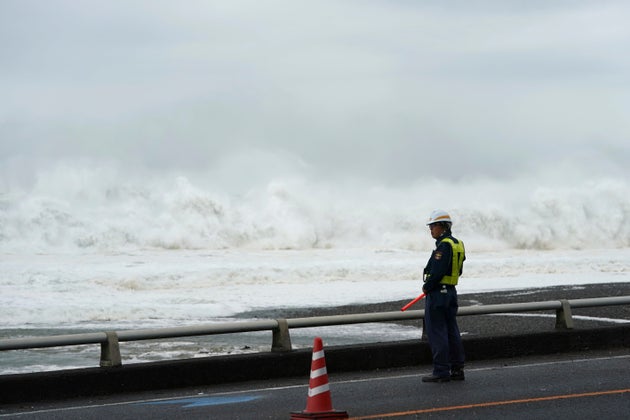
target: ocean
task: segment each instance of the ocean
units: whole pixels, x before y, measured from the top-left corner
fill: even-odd
[[[630,190],[626,178],[550,177],[545,173],[505,180],[478,178],[445,181],[427,177],[405,185],[379,184],[355,180],[340,182],[316,181],[308,177],[291,176],[227,186],[216,173],[170,173],[131,171],[116,165],[81,161],[47,165],[27,179],[4,176],[0,199],[0,338],[153,327],[157,328],[246,319],[246,313],[254,310],[330,306],[412,299],[420,292],[422,269],[434,245],[424,221],[437,206],[452,212],[454,235],[466,242],[467,256],[459,293],[630,281]],[[122,344],[123,363],[269,350],[271,333],[248,334]],[[0,374],[98,366],[99,346],[81,346],[0,353]],[[328,328],[324,332],[329,343],[342,344],[420,337],[420,328],[379,324]],[[322,334],[322,330],[307,329],[291,332],[295,347],[311,345],[313,334]]]
[[[85,2],[38,2],[37,14],[28,2],[3,0],[0,15],[3,38],[0,59],[0,338],[112,329],[170,326],[246,318],[255,310],[411,299],[419,293],[422,269],[434,245],[424,222],[436,207],[451,212],[454,234],[466,243],[467,257],[460,292],[542,287],[548,285],[628,281],[630,225],[628,62],[624,52],[629,42],[627,2],[546,2],[544,7],[526,2],[409,2],[269,2],[192,2],[186,8],[175,2],[100,2],[97,10]],[[254,335],[123,345],[123,363],[269,349],[270,336]],[[98,347],[0,352],[0,374],[98,365]],[[419,328],[373,325],[327,329],[325,342],[333,344],[365,340],[419,337]],[[292,334],[295,346],[312,344],[312,330]]]

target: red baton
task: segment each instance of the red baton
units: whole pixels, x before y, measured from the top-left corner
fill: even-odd
[[[401,311],[405,311],[406,310],[413,305],[425,297],[425,293],[423,293],[411,301],[401,308]]]

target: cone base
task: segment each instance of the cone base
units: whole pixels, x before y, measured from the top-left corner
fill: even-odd
[[[332,410],[334,411],[312,412],[291,412],[291,419],[345,419],[349,418],[347,411],[342,411]]]

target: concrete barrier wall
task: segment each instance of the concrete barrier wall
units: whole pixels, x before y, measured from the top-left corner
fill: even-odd
[[[11,403],[63,399],[75,397],[89,397],[109,394],[167,389],[286,377],[304,377],[308,379],[312,354],[310,348],[283,353],[275,352],[235,355],[135,364],[112,368],[92,368],[0,376],[0,403]],[[535,334],[469,338],[463,338],[467,361],[507,358],[623,347],[630,348],[630,326],[619,326],[585,330],[560,330]],[[427,343],[417,340],[332,347],[325,348],[326,362],[329,373],[390,368],[431,364],[431,354]]]

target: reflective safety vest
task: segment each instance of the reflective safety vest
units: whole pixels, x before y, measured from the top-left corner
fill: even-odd
[[[445,238],[440,242],[447,242],[451,245],[452,251],[452,269],[450,275],[445,275],[440,282],[440,284],[453,285],[457,285],[459,277],[463,271],[463,264],[465,256],[465,251],[463,242],[460,239],[457,243],[449,238]]]

